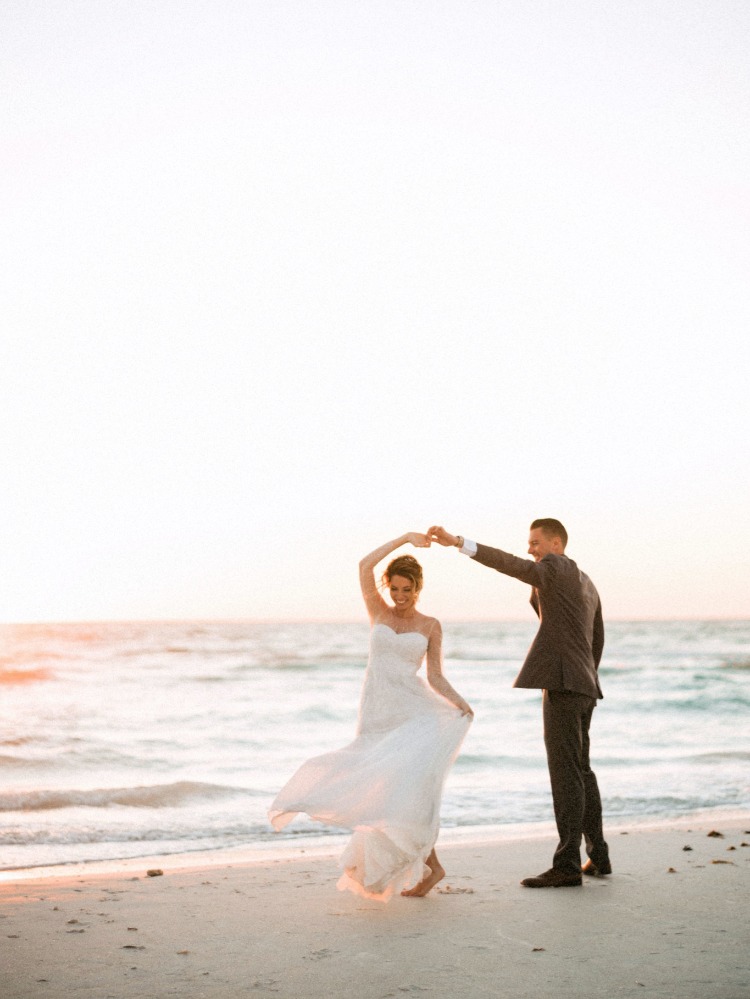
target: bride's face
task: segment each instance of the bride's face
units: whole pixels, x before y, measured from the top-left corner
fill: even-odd
[[[418,595],[411,580],[398,575],[393,575],[390,580],[389,588],[390,596],[393,601],[395,609],[399,612],[407,612],[414,609]]]

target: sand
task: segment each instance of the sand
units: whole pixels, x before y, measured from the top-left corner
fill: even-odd
[[[425,899],[396,898],[386,905],[336,891],[337,870],[334,856],[305,856],[219,866],[168,869],[153,878],[131,861],[123,871],[12,880],[0,884],[0,995],[5,999],[79,999],[254,996],[395,999],[411,996],[544,998],[633,997],[640,999],[739,999],[750,995],[750,816],[738,822],[704,821],[658,828],[626,827],[608,833],[615,873],[607,879],[586,879],[582,888],[533,890],[520,887],[519,880],[549,867],[554,837],[447,844],[438,847],[448,878]]]

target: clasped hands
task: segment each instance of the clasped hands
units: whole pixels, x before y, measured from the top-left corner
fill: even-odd
[[[413,546],[425,548],[430,547],[433,542],[437,543],[443,546],[452,547],[456,545],[457,537],[446,531],[442,526],[435,525],[430,527],[424,535],[413,531],[407,535],[409,541]]]

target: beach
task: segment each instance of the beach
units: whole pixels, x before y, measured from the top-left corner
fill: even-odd
[[[74,873],[15,874],[0,885],[0,994],[6,999],[64,999],[186,996],[225,999],[242,995],[385,999],[410,995],[490,997],[521,999],[620,997],[739,999],[750,994],[750,816],[730,820],[704,819],[614,828],[608,832],[614,870],[610,878],[585,878],[583,887],[537,890],[520,887],[520,878],[547,869],[555,842],[553,834],[441,844],[446,879],[425,899],[394,898],[387,905],[336,891],[337,865],[334,853],[295,851],[293,855],[227,864],[220,854],[211,865],[192,866],[189,856],[149,877],[147,862],[126,861],[116,870],[87,874],[80,864]]]
[[[601,672],[605,698],[595,712],[592,743],[614,873],[573,888],[532,890],[518,883],[549,868],[556,840],[542,738],[539,693],[510,687],[534,625],[499,621],[446,627],[446,669],[478,713],[445,787],[438,852],[448,876],[426,899],[393,898],[387,905],[336,891],[345,832],[299,817],[282,835],[272,832],[266,812],[275,794],[304,758],[347,744],[353,733],[367,650],[366,624],[140,623],[6,627],[3,664],[4,726],[0,749],[0,995],[4,999],[150,999],[263,995],[292,999],[391,999],[415,994],[438,997],[734,999],[750,995],[750,800],[746,723],[750,694],[750,622],[616,622],[610,627]]]

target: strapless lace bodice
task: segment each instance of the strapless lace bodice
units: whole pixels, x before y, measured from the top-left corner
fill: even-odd
[[[373,626],[371,639],[369,669],[390,672],[406,671],[410,674],[416,673],[425,655],[428,642],[426,636],[420,632],[412,631],[398,633],[385,623],[377,623]]]
[[[426,636],[418,632],[397,633],[388,625],[377,623],[372,627],[369,660],[360,702],[358,734],[381,733],[400,726],[413,719],[427,716],[461,718],[456,708],[433,691],[425,680],[417,674],[425,655],[428,642]]]

